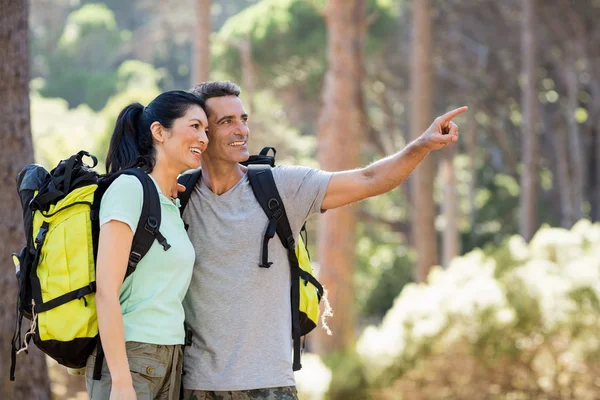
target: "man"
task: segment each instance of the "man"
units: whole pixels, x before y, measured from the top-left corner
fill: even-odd
[[[196,251],[196,261],[191,285],[185,300],[186,324],[193,331],[192,344],[186,348],[183,379],[186,399],[222,399],[226,400],[267,399],[297,399],[291,359],[292,340],[291,330],[290,269],[286,251],[279,240],[270,240],[268,253],[272,268],[258,268],[257,263],[261,255],[261,246],[268,220],[253,193],[246,174],[247,169],[238,163],[248,160],[248,116],[239,97],[240,87],[230,82],[206,82],[193,89],[194,93],[205,98],[209,127],[208,132],[209,144],[202,156],[202,178],[195,187],[183,216],[189,227],[188,233]],[[463,107],[439,117],[424,134],[401,151],[362,169],[332,173],[298,166],[279,166],[273,169],[274,178],[285,207],[293,233],[297,238],[302,225],[309,216],[320,211],[339,207],[386,192],[398,186],[430,152],[458,140],[458,127],[450,120],[468,109]]]

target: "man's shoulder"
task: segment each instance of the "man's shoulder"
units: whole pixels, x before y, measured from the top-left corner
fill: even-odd
[[[279,165],[272,168],[273,174],[276,180],[287,177],[296,176],[302,177],[312,172],[318,171],[317,169],[305,166],[295,165]]]

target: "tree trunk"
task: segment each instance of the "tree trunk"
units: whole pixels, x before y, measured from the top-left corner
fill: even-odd
[[[553,138],[553,144],[555,155],[555,168],[553,171],[556,175],[556,180],[558,184],[558,192],[560,200],[560,223],[561,227],[568,229],[574,224],[575,218],[575,210],[572,193],[572,183],[570,179],[569,166],[568,138],[564,126],[558,125],[554,122],[549,114],[549,111],[543,110],[542,115],[542,120],[544,124],[544,130],[548,136]]]
[[[324,11],[328,29],[328,69],[325,79],[322,95],[322,107],[319,119],[318,140],[318,159],[322,169],[332,171],[355,169],[361,165],[360,149],[366,125],[363,104],[362,84],[363,80],[362,41],[361,33],[365,18],[365,0],[329,0]],[[334,317],[329,321],[333,336],[320,335],[318,346],[322,352],[341,351],[353,345],[355,324],[353,278],[354,274],[356,235],[355,205],[329,211],[320,217],[318,246],[319,262],[321,266],[320,279],[329,291],[329,298],[334,311]]]
[[[471,110],[467,129],[466,140],[467,153],[469,158],[469,167],[470,177],[468,193],[469,224],[471,232],[471,240],[473,243],[476,236],[475,226],[476,222],[477,210],[476,202],[477,184],[477,123],[475,118],[476,110]]]
[[[509,110],[507,110],[505,106],[497,107],[494,116],[499,121],[491,126],[492,134],[490,135],[493,141],[497,144],[501,151],[505,167],[506,165],[505,172],[517,179],[519,175],[518,168],[518,153],[516,154],[515,149],[516,143],[511,138],[509,132],[512,123],[509,118]]]
[[[590,86],[591,86],[591,91],[593,104],[592,108],[593,112],[590,114],[590,118],[594,118],[592,130],[594,139],[594,144],[592,148],[593,153],[594,169],[591,178],[593,176],[591,210],[591,216],[593,221],[600,221],[600,82],[596,79],[592,78]],[[598,66],[600,69],[600,62],[598,62]]]
[[[570,172],[571,186],[573,201],[574,223],[583,217],[582,208],[582,204],[584,196],[584,190],[585,174],[584,167],[586,164],[585,155],[580,130],[575,114],[579,104],[578,95],[579,87],[577,73],[575,69],[575,63],[576,57],[573,55],[565,61],[563,73],[567,91],[567,111],[568,141],[569,150],[571,155]]]
[[[536,206],[538,186],[538,142],[535,125],[535,115],[537,100],[536,56],[535,19],[535,0],[523,0],[521,35],[522,69],[523,80],[522,97],[522,114],[523,156],[524,166],[521,178],[521,210],[520,227],[521,235],[528,241],[532,238],[537,228]]]
[[[247,37],[246,39],[237,43],[236,46],[240,53],[242,72],[242,79],[244,103],[247,105],[247,112],[251,114],[254,107],[253,97],[256,87],[256,70],[254,61],[252,55],[252,45],[251,38]]]
[[[420,136],[432,122],[432,69],[431,65],[432,49],[431,9],[430,0],[412,1],[413,19],[412,35],[411,98],[412,109],[411,118],[411,131],[413,139]],[[412,221],[414,242],[417,254],[416,279],[419,283],[425,280],[432,266],[438,264],[437,236],[435,226],[436,210],[433,195],[433,188],[436,169],[434,157],[429,156],[418,166],[413,174],[413,195],[412,208],[414,217]]]
[[[456,145],[451,145],[441,150],[442,157],[440,165],[440,174],[443,183],[442,210],[445,223],[442,240],[442,264],[444,268],[447,268],[452,260],[460,254],[460,236],[458,224],[459,215],[459,208],[457,194],[457,181],[453,163],[456,152]]]
[[[23,228],[22,211],[16,188],[16,174],[27,164],[33,162],[33,149],[30,128],[29,101],[28,87],[29,81],[28,14],[28,0],[0,0],[0,70],[0,114],[2,121],[0,128],[0,135],[3,139],[3,144],[0,148],[0,181],[2,185],[0,192],[0,218],[2,225],[0,232],[0,258],[4,267],[0,276],[0,352],[0,398],[5,400],[20,399],[34,399],[46,400],[50,398],[50,388],[45,355],[33,347],[28,355],[19,355],[18,360],[16,379],[15,383],[8,381],[10,362],[11,340],[16,317],[14,312],[16,304],[17,286],[13,267],[7,265],[13,252],[18,252],[25,243]]]
[[[195,86],[202,82],[208,81],[210,74],[210,44],[211,22],[211,0],[195,0],[197,18],[195,26],[195,35],[193,43],[193,68],[191,76],[192,79],[191,86]]]

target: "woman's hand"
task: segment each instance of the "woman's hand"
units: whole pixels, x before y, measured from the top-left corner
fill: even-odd
[[[127,383],[117,383],[113,382],[110,396],[110,400],[137,400],[136,393],[131,380]]]

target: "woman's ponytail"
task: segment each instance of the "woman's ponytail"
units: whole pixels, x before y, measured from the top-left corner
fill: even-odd
[[[137,167],[141,167],[151,170],[153,165],[144,165],[148,155],[152,156],[153,151],[151,134],[144,135],[143,120],[144,107],[139,103],[133,103],[124,108],[119,115],[112,135],[106,160],[106,165],[107,173],[114,173],[128,168]],[[143,136],[150,136],[146,138]]]

